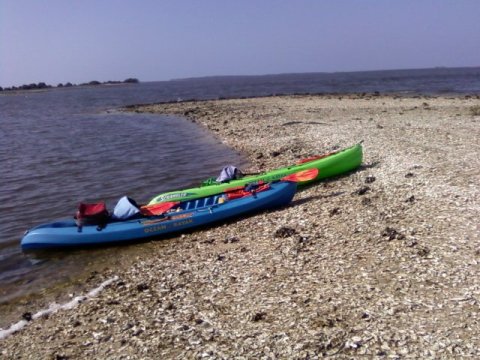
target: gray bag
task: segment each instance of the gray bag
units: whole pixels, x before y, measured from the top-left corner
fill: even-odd
[[[219,183],[225,182],[243,177],[242,173],[239,169],[234,166],[230,165],[228,165],[223,168],[219,176],[218,178],[217,176],[216,182],[221,182]]]

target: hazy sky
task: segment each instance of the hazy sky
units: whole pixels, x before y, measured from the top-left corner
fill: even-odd
[[[480,66],[480,0],[229,0],[0,0],[0,86],[9,86],[42,81],[54,85],[58,83],[117,80],[135,77],[143,81],[165,80],[176,78],[216,75],[250,75],[297,72],[323,72],[432,67],[439,66]]]

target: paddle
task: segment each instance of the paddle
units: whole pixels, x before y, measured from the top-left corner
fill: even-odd
[[[287,175],[277,180],[273,181],[274,182],[281,181],[300,182],[304,182],[308,181],[313,180],[318,176],[319,171],[316,167],[311,169],[304,170],[291,174]],[[243,186],[238,186],[234,187],[224,190],[224,192],[229,192],[244,189],[245,186],[241,185]],[[255,183],[262,184],[266,183],[265,182],[265,181],[260,180]]]
[[[316,168],[312,168],[288,175],[280,179],[281,181],[302,182],[313,180],[318,176],[319,170]]]
[[[179,204],[181,202],[177,201],[175,202],[164,202],[150,205],[146,205],[141,207],[141,213],[147,216],[160,215],[166,212]],[[308,181],[313,180],[318,176],[319,170],[315,168],[297,172],[283,177],[277,181],[304,182]],[[226,193],[232,193],[236,191],[242,191],[246,186],[238,186],[223,190],[225,194]],[[265,183],[262,181],[258,181],[259,186]]]
[[[266,190],[270,188],[269,184],[263,181],[259,181],[245,186],[241,186],[225,190],[225,193],[229,200],[231,200],[247,196]],[[275,182],[283,181],[298,182],[304,182],[312,180],[316,178],[319,172],[319,170],[315,168],[301,171],[285,176],[278,180],[274,181]],[[248,188],[253,185],[253,190]]]
[[[314,180],[317,176],[319,172],[320,171],[316,168],[311,168],[313,169],[309,169],[297,172],[283,177],[275,181],[304,182]],[[224,190],[225,193],[244,189],[246,185],[240,185],[242,186],[238,186],[230,188]],[[260,180],[254,183],[262,184],[266,183],[264,181]]]
[[[160,215],[166,212],[171,209],[175,206],[179,204],[180,202],[176,201],[178,202],[166,202],[149,205],[142,206],[140,210],[143,215],[149,216],[156,215]]]

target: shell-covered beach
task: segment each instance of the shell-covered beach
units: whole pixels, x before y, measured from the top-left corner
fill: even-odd
[[[363,141],[364,163],[359,169],[349,174],[318,183],[300,191],[290,206],[177,237],[144,244],[146,251],[130,266],[95,275],[85,286],[84,293],[106,280],[113,279],[102,291],[86,299],[73,309],[63,310],[31,321],[21,330],[0,341],[0,354],[5,358],[101,359],[218,358],[356,358],[364,356],[383,358],[455,358],[480,356],[480,245],[479,240],[480,190],[480,101],[478,97],[385,96],[377,94],[348,95],[310,95],[170,103],[129,107],[126,111],[181,115],[209,130],[230,147],[246,155],[251,166],[243,171],[253,173],[291,164],[303,158],[337,150]],[[220,170],[212,168],[212,177]]]

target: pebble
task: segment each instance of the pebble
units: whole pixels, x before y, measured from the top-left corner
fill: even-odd
[[[364,165],[357,171],[323,182],[324,186],[310,186],[298,193],[291,206],[239,220],[225,227],[216,227],[149,244],[150,255],[136,261],[131,267],[114,269],[108,274],[96,274],[92,281],[100,282],[114,274],[121,279],[105,288],[97,297],[83,301],[75,309],[58,311],[47,318],[34,319],[18,332],[2,340],[1,353],[4,358],[50,358],[56,355],[72,358],[198,358],[256,358],[480,358],[480,334],[474,294],[478,292],[479,190],[472,182],[480,160],[468,144],[477,144],[480,128],[471,119],[470,108],[478,104],[477,98],[410,96],[389,96],[372,94],[321,95],[278,96],[253,99],[235,99],[142,106],[142,111],[182,115],[186,113],[200,125],[216,129],[215,134],[230,146],[248,156],[250,164],[246,172],[255,172],[295,163],[300,156],[309,157],[364,141]],[[33,309],[25,308],[22,313],[37,313]]]

